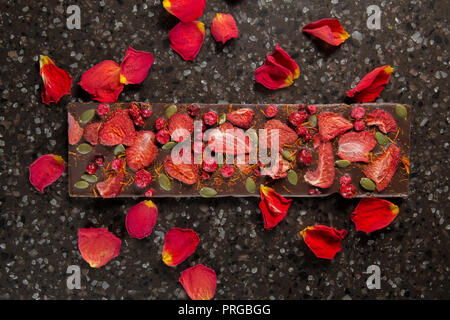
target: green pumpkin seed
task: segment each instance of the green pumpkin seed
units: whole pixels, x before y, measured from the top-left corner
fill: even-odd
[[[96,109],[89,109],[81,114],[80,118],[80,122],[84,124],[86,124],[90,122],[94,117],[96,112]]]
[[[337,160],[336,162],[335,160],[335,165],[340,168],[344,168],[349,166],[351,163],[350,161],[346,160]]]
[[[294,158],[292,153],[288,150],[284,150],[282,153],[283,158],[284,158],[289,161],[292,161]]]
[[[219,123],[217,124],[221,125],[221,124],[225,123],[226,119],[226,115],[224,112],[219,118]]]
[[[88,182],[93,183],[97,182],[98,179],[96,175],[84,174],[81,177],[81,179]]]
[[[375,134],[375,138],[379,145],[380,144],[382,146],[386,146],[389,142],[387,136],[379,132],[376,132]]]
[[[174,113],[175,114],[177,111],[177,106],[175,105],[171,105],[167,107],[165,111],[165,115],[167,119],[170,119]]]
[[[77,151],[81,154],[87,154],[91,152],[92,150],[92,146],[86,143],[84,143],[80,144],[77,148]]]
[[[398,117],[403,118],[401,119],[406,119],[407,115],[407,110],[405,106],[400,104],[397,104],[395,108],[395,111]]]
[[[245,187],[246,185],[246,190],[250,193],[255,193],[256,189],[256,185],[254,181],[251,177],[248,177],[246,180]]]
[[[164,150],[171,150],[177,143],[173,141],[169,141],[168,143],[164,144],[161,148]]]
[[[78,189],[85,189],[89,187],[89,183],[85,181],[79,181],[75,183],[74,186]]]
[[[297,185],[298,181],[298,177],[297,173],[293,170],[289,170],[287,173],[287,178],[290,184],[295,185]]]
[[[121,144],[117,145],[114,149],[114,155],[116,156],[122,154],[124,151],[125,153],[125,147]]]
[[[375,183],[370,179],[365,177],[362,177],[360,181],[360,185],[365,189],[369,191],[374,191],[376,187]]]
[[[170,179],[164,174],[160,174],[158,177],[158,182],[160,186],[163,190],[170,191],[171,189],[172,188]]]
[[[317,125],[317,116],[315,115],[311,115],[308,120],[309,123],[311,127],[316,127]]]
[[[214,197],[217,193],[218,192],[214,189],[209,187],[202,187],[199,192],[202,197]]]

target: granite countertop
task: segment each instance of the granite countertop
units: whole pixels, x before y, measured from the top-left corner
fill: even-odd
[[[448,4],[445,0],[427,1],[382,1],[379,5],[382,13],[381,30],[368,30],[366,9],[373,1],[350,1],[336,0],[315,2],[288,0],[210,0],[201,21],[208,27],[216,12],[230,12],[238,22],[239,38],[223,46],[216,44],[207,27],[205,42],[194,62],[185,62],[170,47],[167,34],[178,21],[162,9],[160,0],[141,1],[136,6],[130,1],[71,1],[81,7],[81,30],[66,29],[66,5],[63,1],[51,0],[35,2],[4,0],[0,14],[0,100],[0,299],[186,299],[186,295],[178,280],[181,271],[190,266],[201,263],[213,268],[218,276],[217,299],[409,299],[449,299],[449,196],[448,191],[449,53]],[[28,167],[38,156],[48,153],[62,154],[67,161],[66,109],[69,102],[90,100],[76,85],[83,72],[98,62],[108,59],[120,61],[128,45],[154,53],[155,63],[143,85],[126,87],[119,101],[233,103],[332,103],[345,101],[345,93],[373,68],[390,63],[395,70],[379,101],[406,103],[413,107],[410,196],[406,199],[394,199],[401,212],[391,226],[368,236],[355,230],[349,217],[358,200],[344,200],[338,195],[321,199],[295,199],[285,220],[272,231],[264,230],[257,199],[157,199],[159,218],[151,237],[140,241],[129,237],[124,227],[125,213],[138,199],[71,199],[68,195],[66,174],[40,195],[28,181]],[[82,259],[77,248],[77,229],[90,226],[105,227],[123,240],[121,254],[100,269],[91,269]],[[290,88],[268,91],[254,82],[254,71],[278,42],[300,65],[301,75]],[[309,225],[318,223],[350,230],[341,250],[333,261],[318,260],[298,236],[298,232]],[[49,55],[57,65],[69,71],[74,78],[73,95],[64,97],[57,105],[45,106],[40,97],[39,54]],[[165,231],[175,226],[195,229],[202,239],[196,253],[175,269],[165,266],[160,259]],[[334,51],[326,51],[299,30],[304,24],[326,17],[338,17],[352,37]],[[68,290],[66,284],[66,271],[69,265],[80,265],[82,274],[80,290]],[[381,289],[368,290],[366,268],[375,264],[381,268]]]

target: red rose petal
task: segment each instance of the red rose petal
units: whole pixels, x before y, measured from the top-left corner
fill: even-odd
[[[71,93],[71,86],[73,80],[69,73],[64,70],[57,67],[51,59],[47,56],[40,55],[40,74],[44,84],[44,86],[42,89],[41,96],[43,103],[48,104],[52,102],[56,103],[60,100],[62,96],[67,95]]]
[[[231,14],[217,13],[213,19],[211,25],[211,33],[214,38],[217,42],[222,42],[223,44],[227,41],[233,38],[238,38],[238,31],[235,20]]]
[[[183,271],[179,279],[180,282],[186,291],[189,297],[193,300],[211,300],[214,296],[217,284],[217,277],[215,271],[201,264],[199,264]]]
[[[164,245],[162,253],[162,259],[165,264],[172,267],[176,266],[181,263],[187,258],[194,253],[198,244],[200,240],[196,232],[190,229],[172,228],[166,233]]]
[[[390,183],[394,175],[401,160],[401,153],[400,149],[396,146],[392,144],[389,148],[384,154],[380,155],[362,171],[366,176],[375,182],[376,188],[379,192],[384,190]]]
[[[120,194],[120,193],[122,189],[122,185],[124,176],[124,172],[119,172],[117,175],[104,181],[99,182],[95,185],[100,194],[103,198],[113,198]]]
[[[367,116],[366,122],[367,120],[367,125],[371,126],[375,125],[384,133],[392,132],[396,132],[397,130],[397,125],[392,115],[384,110],[377,109],[373,111]]]
[[[306,228],[300,232],[304,240],[307,245],[315,255],[319,258],[329,259],[333,259],[336,253],[342,250],[341,242],[347,234],[347,230],[338,230],[327,226],[321,225],[317,225]]]
[[[307,171],[304,177],[305,181],[311,185],[321,188],[328,188],[333,185],[335,176],[334,159],[333,153],[332,146],[331,142],[324,142],[319,140],[318,144],[314,143],[314,147],[318,149],[319,155],[318,165],[315,171]]]
[[[80,140],[83,135],[84,130],[70,113],[68,113],[68,136],[69,144],[72,145],[77,144]]]
[[[338,156],[342,159],[347,160],[351,162],[369,162],[368,153],[376,146],[376,141],[372,133],[368,131],[364,131],[362,132],[348,132],[344,134],[339,138],[338,145]]]
[[[348,33],[344,30],[339,20],[337,19],[330,19],[322,19],[308,24],[303,27],[302,31],[308,34],[310,34],[320,39],[333,46],[337,46],[341,44],[350,37]]]
[[[198,54],[200,50],[204,40],[205,31],[203,23],[198,21],[194,21],[190,22],[181,22],[176,25],[169,33],[169,39],[171,43],[171,48],[181,55],[184,60],[194,60]]]
[[[368,234],[374,231],[385,228],[387,226],[395,219],[399,212],[398,206],[386,200],[381,199],[377,198],[369,197],[361,199],[359,203],[351,215],[351,220],[354,222],[356,230],[365,232]]]
[[[260,184],[260,191],[261,201],[259,205],[262,212],[264,223],[264,228],[268,230],[273,228],[281,222],[285,217],[293,199],[286,199],[276,192],[271,188]]]
[[[120,82],[125,85],[132,84],[139,84],[148,76],[148,72],[154,61],[153,54],[143,51],[136,50],[129,46],[125,54],[125,56],[120,66]]]
[[[128,212],[126,216],[126,228],[129,235],[134,238],[142,239],[150,235],[156,223],[158,214],[158,210],[155,204],[151,200],[147,200],[139,203],[133,206]]]
[[[40,157],[32,163],[29,167],[30,174],[29,175],[29,181],[36,189],[42,193],[44,193],[44,189],[49,185],[56,181],[65,171],[65,162],[61,156],[51,154],[47,154]]]
[[[110,103],[115,102],[122,91],[124,86],[120,81],[120,66],[115,62],[110,60],[106,60],[91,68],[83,74],[79,83],[82,88],[89,93],[92,99],[102,102],[106,102]]]
[[[171,14],[175,16],[183,22],[190,22],[195,20],[202,15],[206,5],[205,0],[164,0],[163,3],[164,8]]]
[[[353,99],[354,101],[359,103],[364,102],[370,102],[374,101],[378,97],[379,97],[381,92],[389,81],[393,70],[391,66],[387,65],[375,69],[369,73],[357,84],[355,88],[347,92],[347,96]]]
[[[78,229],[78,247],[82,257],[93,268],[98,268],[108,263],[112,259],[118,256],[121,248],[121,240],[115,236],[106,229],[102,228],[91,228],[87,229]]]
[[[353,124],[341,115],[336,113],[330,112],[322,112],[317,116],[318,120],[318,125],[319,129],[320,137],[323,141],[328,141],[341,134],[353,128]]]

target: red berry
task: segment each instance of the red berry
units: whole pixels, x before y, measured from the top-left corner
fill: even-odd
[[[140,127],[144,125],[145,123],[145,122],[144,118],[140,115],[137,116],[139,117],[134,118],[133,121],[135,125],[135,126],[139,126]]]
[[[151,173],[143,169],[140,170],[136,172],[134,181],[137,186],[141,188],[144,188],[148,186],[152,180],[152,178]]]
[[[359,120],[354,122],[354,127],[355,131],[361,131],[365,129],[365,122],[363,120]]]
[[[170,140],[170,136],[169,132],[165,129],[160,129],[156,134],[156,141],[162,145],[163,145],[169,142]]]
[[[110,109],[109,105],[105,104],[99,104],[97,110],[98,115],[100,116],[104,116],[108,114],[110,110]]]
[[[307,128],[303,126],[298,126],[296,129],[297,134],[302,137],[306,135],[308,132]]]
[[[235,170],[234,166],[233,166],[229,164],[225,164],[221,169],[221,173],[224,178],[226,178],[230,177],[234,174]]]
[[[202,170],[201,177],[202,180],[207,180],[211,178],[211,173],[205,172],[207,171]]]
[[[359,120],[363,118],[365,114],[365,109],[362,107],[356,107],[352,109],[351,113],[351,117],[357,120]]]
[[[305,104],[300,104],[298,108],[298,111],[303,111],[305,108]]]
[[[136,103],[130,103],[129,113],[133,119],[135,119],[141,116],[140,109]]]
[[[87,165],[86,170],[86,172],[91,175],[95,174],[97,170],[98,166],[93,162],[91,162]]]
[[[157,118],[155,122],[155,126],[156,130],[160,130],[166,127],[167,125],[167,121],[163,118]]]
[[[216,124],[217,122],[218,117],[216,113],[213,111],[209,111],[203,115],[203,120],[206,125],[211,126]]]
[[[187,108],[187,112],[191,117],[195,117],[198,116],[200,109],[201,108],[196,105],[189,105]]]
[[[298,161],[302,164],[309,166],[311,163],[312,158],[312,154],[310,150],[303,148],[301,148],[298,152]]]
[[[308,191],[309,195],[320,195],[322,193],[320,189],[316,188],[312,188]]]
[[[303,141],[306,142],[311,140],[312,138],[312,134],[308,131],[303,137]]]
[[[217,170],[218,166],[214,158],[210,157],[212,158],[205,158],[202,165],[203,170],[207,172],[213,172]]]
[[[152,197],[154,195],[155,191],[153,188],[149,188],[145,193],[145,195],[144,193],[145,197]]]
[[[273,105],[270,105],[266,107],[265,112],[266,117],[271,118],[275,117],[277,115],[278,111],[278,110],[277,106]]]
[[[317,111],[317,106],[315,105],[309,105],[306,107],[308,111],[311,115],[316,113]]]
[[[152,112],[152,110],[150,106],[145,106],[141,108],[141,112],[140,113],[142,117],[147,118],[151,116]]]
[[[120,171],[122,168],[123,164],[123,160],[121,159],[114,159],[111,163],[111,168],[116,171]]]
[[[352,180],[350,175],[346,174],[344,175],[340,178],[340,185],[343,186],[350,185]]]
[[[356,188],[352,185],[351,184],[347,185],[342,185],[341,183],[340,189],[340,193],[343,197],[348,199],[353,198],[356,194]]]
[[[296,112],[292,112],[289,116],[288,120],[290,124],[294,127],[297,127],[303,123],[307,121],[308,115],[305,111],[298,111]]]
[[[105,157],[102,155],[96,155],[94,158],[94,163],[98,166],[103,166],[105,162]]]

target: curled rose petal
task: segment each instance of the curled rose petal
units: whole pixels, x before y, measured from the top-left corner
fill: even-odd
[[[176,266],[184,261],[188,257],[195,252],[197,246],[200,240],[196,232],[190,229],[172,228],[166,233],[164,245],[162,253],[162,259],[165,264],[172,267]]]
[[[193,300],[211,300],[214,296],[217,284],[217,277],[215,271],[201,264],[199,264],[183,271],[179,279],[180,282],[186,291],[189,297]]]
[[[300,234],[304,240],[307,245],[315,255],[319,258],[329,259],[333,259],[336,253],[342,249],[341,242],[347,234],[347,230],[338,230],[327,226],[321,225],[314,226],[310,226],[301,231]]]
[[[148,76],[148,72],[154,61],[153,54],[143,51],[136,50],[129,46],[125,54],[125,56],[120,66],[120,83],[125,85],[132,84],[139,84]]]
[[[385,228],[387,226],[395,219],[399,212],[398,206],[386,200],[371,197],[361,199],[359,203],[351,215],[351,219],[354,223],[357,231],[362,231],[368,234],[374,231]]]
[[[44,193],[44,189],[49,185],[56,181],[65,171],[65,162],[61,156],[51,154],[47,154],[40,157],[32,163],[29,167],[30,174],[29,175],[29,181],[36,189],[42,193]]]
[[[126,216],[126,228],[129,235],[134,238],[142,239],[150,235],[155,225],[157,220],[158,210],[155,204],[151,200],[147,200],[139,203],[133,206],[128,212]]]
[[[84,130],[70,113],[68,113],[68,136],[69,144],[72,145],[77,144],[80,140],[83,135]]]
[[[71,86],[73,80],[69,73],[64,70],[57,67],[51,59],[47,56],[40,55],[40,74],[42,78],[44,85],[42,89],[41,96],[43,103],[48,104],[52,102],[57,103],[61,98],[63,96],[71,93]]]
[[[347,96],[353,99],[354,101],[359,103],[364,102],[370,102],[374,101],[378,97],[379,97],[381,92],[389,81],[392,73],[394,69],[391,66],[387,65],[375,69],[369,73],[351,90],[347,92]]]
[[[121,248],[121,240],[104,228],[91,228],[87,229],[78,229],[78,247],[82,257],[93,268],[98,268],[108,263],[112,259],[118,256]]]
[[[185,60],[194,60],[198,54],[200,50],[204,40],[205,31],[203,23],[198,21],[194,21],[190,22],[181,22],[176,25],[169,33],[169,39],[171,43],[171,48],[177,52]]]
[[[375,182],[376,188],[379,192],[384,190],[390,183],[394,175],[401,160],[401,153],[400,149],[396,146],[391,144],[387,151],[380,155],[369,164],[363,171],[366,176]]]
[[[255,81],[270,89],[277,89],[286,87],[292,85],[294,79],[298,78],[300,74],[300,69],[294,60],[277,44],[276,48],[271,54],[267,56],[263,66],[255,70]]]
[[[302,31],[306,33],[314,36],[320,39],[333,46],[338,46],[351,36],[344,30],[339,20],[337,19],[331,19],[325,18],[308,24],[303,27]]]
[[[120,66],[115,62],[110,60],[106,60],[91,68],[82,75],[79,85],[90,94],[91,98],[98,101],[110,103],[115,102],[122,91],[124,86],[120,81]]]
[[[217,13],[213,19],[211,25],[211,33],[215,40],[218,42],[226,43],[230,39],[238,37],[238,31],[235,20],[231,14]]]
[[[292,199],[286,199],[276,192],[271,188],[260,184],[260,191],[261,201],[259,205],[262,212],[264,223],[264,228],[268,230],[272,229],[284,219],[291,204]]]
[[[164,0],[163,3],[164,8],[171,14],[175,16],[183,22],[187,22],[194,21],[202,15],[205,8],[205,0]]]

